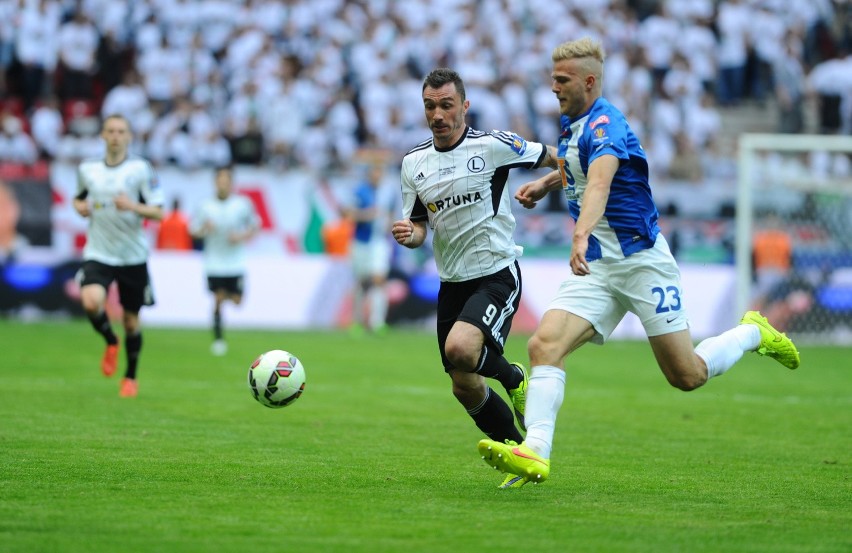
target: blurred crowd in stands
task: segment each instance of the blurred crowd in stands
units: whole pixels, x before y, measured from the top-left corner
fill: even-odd
[[[772,102],[776,107],[778,132],[805,132],[803,108],[808,98],[818,103],[816,133],[852,133],[852,2],[841,0],[566,0],[547,2],[513,0],[0,0],[0,160],[29,164],[41,159],[74,161],[103,153],[98,134],[101,116],[118,112],[130,119],[136,136],[135,151],[156,163],[195,168],[232,162],[315,169],[346,166],[360,148],[382,148],[400,155],[427,137],[420,96],[423,75],[437,66],[451,66],[464,77],[471,106],[471,124],[478,128],[512,130],[531,139],[553,144],[558,134],[558,105],[550,90],[550,52],[556,44],[588,34],[600,38],[608,52],[603,94],[624,111],[644,143],[657,174],[687,181],[719,165],[711,160],[721,128],[720,110],[740,105]]]

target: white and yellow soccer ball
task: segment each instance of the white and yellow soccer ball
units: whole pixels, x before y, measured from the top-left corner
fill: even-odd
[[[291,404],[300,397],[304,390],[306,378],[304,367],[298,358],[291,353],[281,350],[272,350],[260,355],[251,365],[248,371],[248,384],[254,398],[263,405],[270,408],[281,408]]]

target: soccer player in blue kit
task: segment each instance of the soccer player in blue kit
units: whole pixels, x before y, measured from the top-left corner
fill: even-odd
[[[563,402],[565,379],[564,358],[587,342],[603,344],[628,311],[635,313],[642,322],[658,364],[671,385],[685,391],[694,390],[729,369],[748,351],[772,357],[791,370],[799,366],[799,355],[793,343],[756,311],[747,312],[738,326],[693,347],[681,286],[679,269],[657,224],[658,214],[650,190],[646,155],[622,113],[600,95],[604,56],[601,45],[588,37],[559,45],[552,53],[551,87],[560,104],[562,132],[558,144],[558,169],[519,188],[514,197],[526,208],[533,208],[548,192],[561,187],[567,199],[571,216],[575,221],[570,259],[570,271],[528,343],[531,369],[525,409],[526,437],[522,444],[485,439],[480,441],[477,448],[488,465],[536,483],[546,480],[550,472],[550,457],[557,413]]]
[[[364,180],[355,188],[348,214],[355,223],[351,257],[352,267],[356,282],[353,297],[353,324],[351,329],[357,334],[366,330],[379,335],[385,331],[388,306],[386,284],[393,252],[387,234],[389,228],[395,202],[387,193],[390,189],[383,185],[385,172],[383,163],[374,160],[367,169]]]

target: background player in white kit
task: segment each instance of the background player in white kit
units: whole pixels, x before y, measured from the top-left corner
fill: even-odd
[[[355,224],[351,256],[352,269],[356,280],[353,305],[353,329],[357,334],[364,327],[371,332],[380,333],[385,329],[388,306],[387,292],[385,286],[390,268],[392,250],[387,233],[390,226],[395,201],[387,194],[388,188],[383,186],[384,174],[384,164],[376,161],[369,165],[365,179],[355,188],[353,201],[346,214]]]
[[[139,311],[143,305],[153,305],[154,300],[147,267],[149,247],[141,225],[144,219],[162,219],[163,195],[152,167],[145,159],[127,154],[132,135],[128,121],[121,116],[111,115],[104,120],[101,134],[106,146],[105,159],[87,160],[79,164],[77,192],[72,204],[79,214],[90,219],[83,255],[83,264],[77,276],[81,289],[82,306],[96,331],[103,336],[107,344],[101,365],[102,372],[109,377],[116,372],[118,343],[105,310],[108,289],[113,281],[117,282],[120,302],[123,308],[123,320],[127,366],[120,390],[121,397],[134,397],[138,394],[137,366],[142,344]]]
[[[503,348],[521,295],[521,272],[515,257],[520,254],[512,236],[515,224],[506,182],[511,168],[556,167],[555,149],[527,141],[517,135],[500,131],[484,132],[469,128],[464,121],[469,106],[462,79],[451,69],[436,69],[425,78],[422,93],[426,119],[433,136],[407,153],[402,160],[401,173],[404,218],[393,223],[392,234],[398,243],[410,248],[422,246],[427,234],[427,225],[432,228],[434,256],[441,281],[438,299],[437,334],[443,365],[452,380],[453,393],[480,429],[493,440],[521,441],[511,410],[503,399],[488,386],[484,377],[497,379],[508,393],[522,429],[527,377],[522,365],[509,363],[503,356]],[[517,479],[509,474],[500,487],[511,487]]]
[[[219,357],[227,352],[227,344],[224,339],[222,309],[224,302],[230,301],[237,305],[241,303],[244,292],[246,265],[246,242],[256,235],[261,224],[252,203],[247,197],[233,194],[233,170],[230,166],[217,168],[215,172],[215,197],[206,200],[193,216],[190,225],[190,231],[193,236],[204,240],[203,255],[205,272],[209,289],[214,296],[213,325],[214,340],[211,346],[211,352]]]
[[[710,378],[723,374],[749,350],[772,357],[791,370],[799,366],[799,355],[793,343],[754,311],[746,313],[739,325],[694,347],[684,306],[679,269],[657,224],[658,214],[651,195],[646,154],[622,113],[601,96],[604,53],[599,43],[587,38],[559,45],[553,52],[552,89],[560,103],[562,133],[558,145],[559,170],[519,187],[515,197],[524,207],[532,208],[551,190],[563,188],[575,225],[568,274],[528,343],[531,371],[526,407],[527,437],[521,445],[482,439],[477,447],[488,464],[532,482],[543,482],[550,473],[550,457],[556,417],[564,396],[565,372],[563,363],[566,356],[589,341],[602,344],[629,310],[641,319],[658,364],[671,385],[685,391],[697,389]]]

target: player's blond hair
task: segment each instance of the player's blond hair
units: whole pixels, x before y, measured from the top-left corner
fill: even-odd
[[[600,42],[589,37],[585,37],[580,39],[563,43],[554,48],[552,55],[552,61],[556,63],[563,60],[578,59],[582,61],[583,68],[590,73],[594,74],[599,82],[602,80],[603,72],[603,64],[605,60],[605,52]]]

